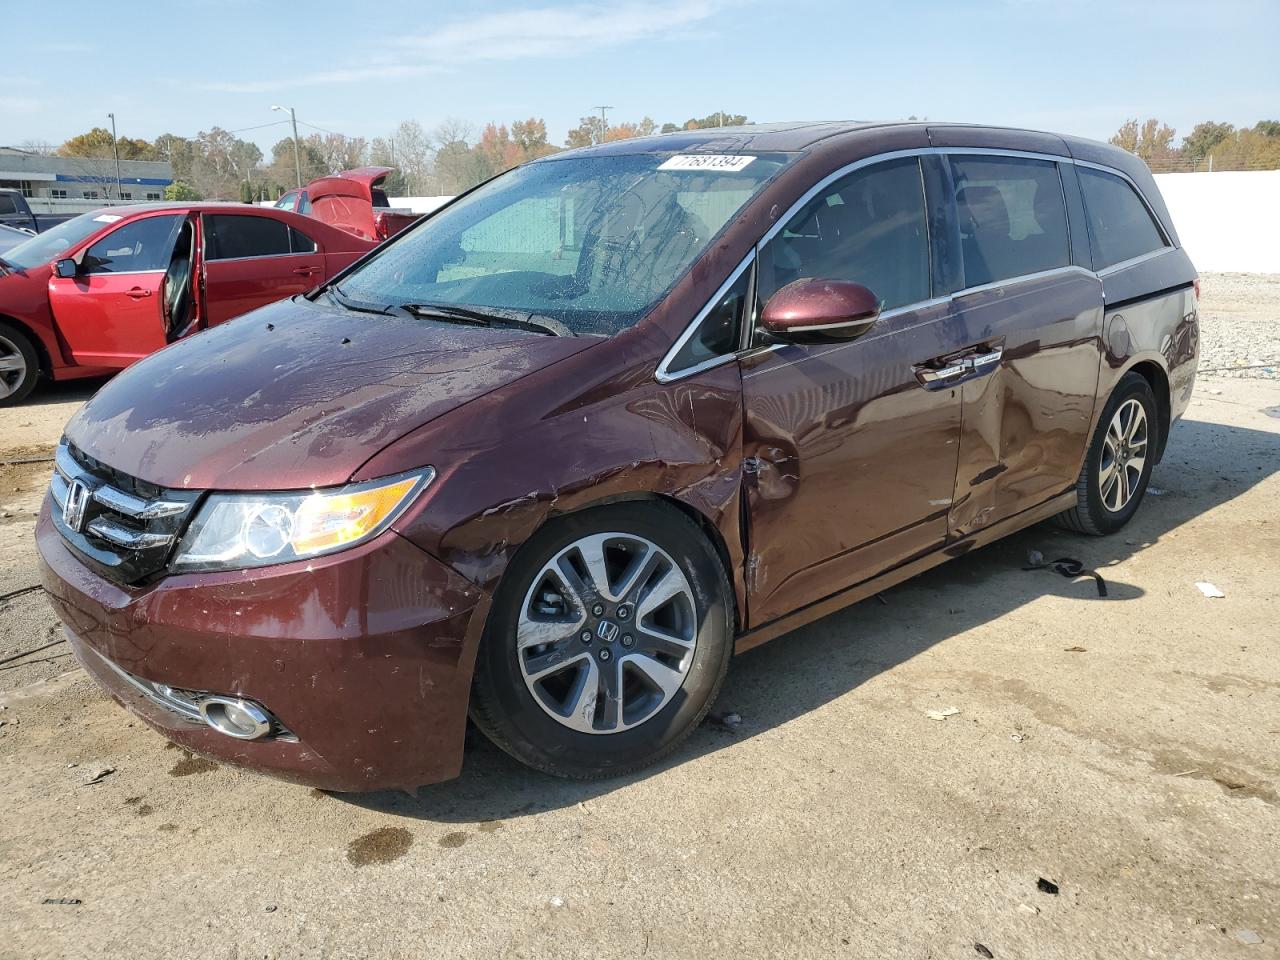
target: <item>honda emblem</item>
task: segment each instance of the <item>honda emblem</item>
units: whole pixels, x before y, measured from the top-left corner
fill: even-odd
[[[62,513],[63,522],[72,530],[76,532],[81,532],[83,528],[86,510],[92,492],[80,479],[72,479],[69,484],[66,498]]]

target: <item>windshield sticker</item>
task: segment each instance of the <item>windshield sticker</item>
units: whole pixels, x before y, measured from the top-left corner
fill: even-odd
[[[94,217],[94,222],[110,223],[114,223],[122,219],[121,215],[102,214]]]
[[[740,171],[749,165],[756,157],[747,155],[726,155],[701,154],[697,155],[677,155],[671,157],[658,166],[658,170],[714,170],[734,172]]]

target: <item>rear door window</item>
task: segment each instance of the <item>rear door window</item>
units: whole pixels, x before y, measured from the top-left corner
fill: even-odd
[[[83,272],[92,274],[113,273],[131,273],[163,270],[168,267],[174,248],[180,217],[176,215],[152,216],[127,223],[114,230],[88,248],[82,259],[81,268]]]
[[[1100,270],[1163,248],[1166,243],[1148,208],[1129,183],[1120,177],[1091,168],[1080,166],[1078,172],[1085,202],[1095,268]]]
[[[0,194],[0,214],[13,214],[18,212],[15,200],[12,195],[4,194]]]
[[[281,256],[292,253],[289,226],[282,221],[267,217],[227,214],[216,214],[205,217],[205,234],[206,260],[221,260]]]
[[[1069,237],[1063,190],[1056,162],[1017,157],[953,156],[950,163],[956,188],[955,203],[962,243],[965,287],[974,287],[1066,266],[1070,263]]]
[[[289,227],[290,247],[292,253],[316,253],[318,248],[316,242],[294,227]]]
[[[848,280],[864,284],[880,299],[885,310],[930,299],[929,239],[921,168],[916,157],[864,167],[841,179],[803,207],[762,250],[758,274],[759,302],[761,306],[780,288],[800,278]]]

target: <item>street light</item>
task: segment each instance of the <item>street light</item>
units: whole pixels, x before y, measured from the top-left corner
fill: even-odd
[[[302,186],[300,163],[300,149],[297,128],[296,114],[293,107],[286,108],[278,105],[272,105],[272,111],[288,111],[291,118],[294,144],[295,164],[295,169],[297,182],[297,186],[300,190]]]
[[[112,140],[113,152],[115,163],[117,186],[117,200],[122,199],[122,190],[120,166],[118,151],[116,131],[116,121],[114,113],[109,113],[108,115],[111,121],[112,129]]]

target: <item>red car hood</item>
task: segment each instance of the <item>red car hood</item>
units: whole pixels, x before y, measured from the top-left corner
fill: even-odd
[[[179,342],[133,365],[101,389],[69,422],[65,436],[85,453],[127,474],[160,486],[227,490],[290,489],[342,484],[369,458],[396,439],[459,406],[600,342],[593,338],[560,338],[492,328],[474,328],[408,318],[341,312],[299,300],[278,303]]]

